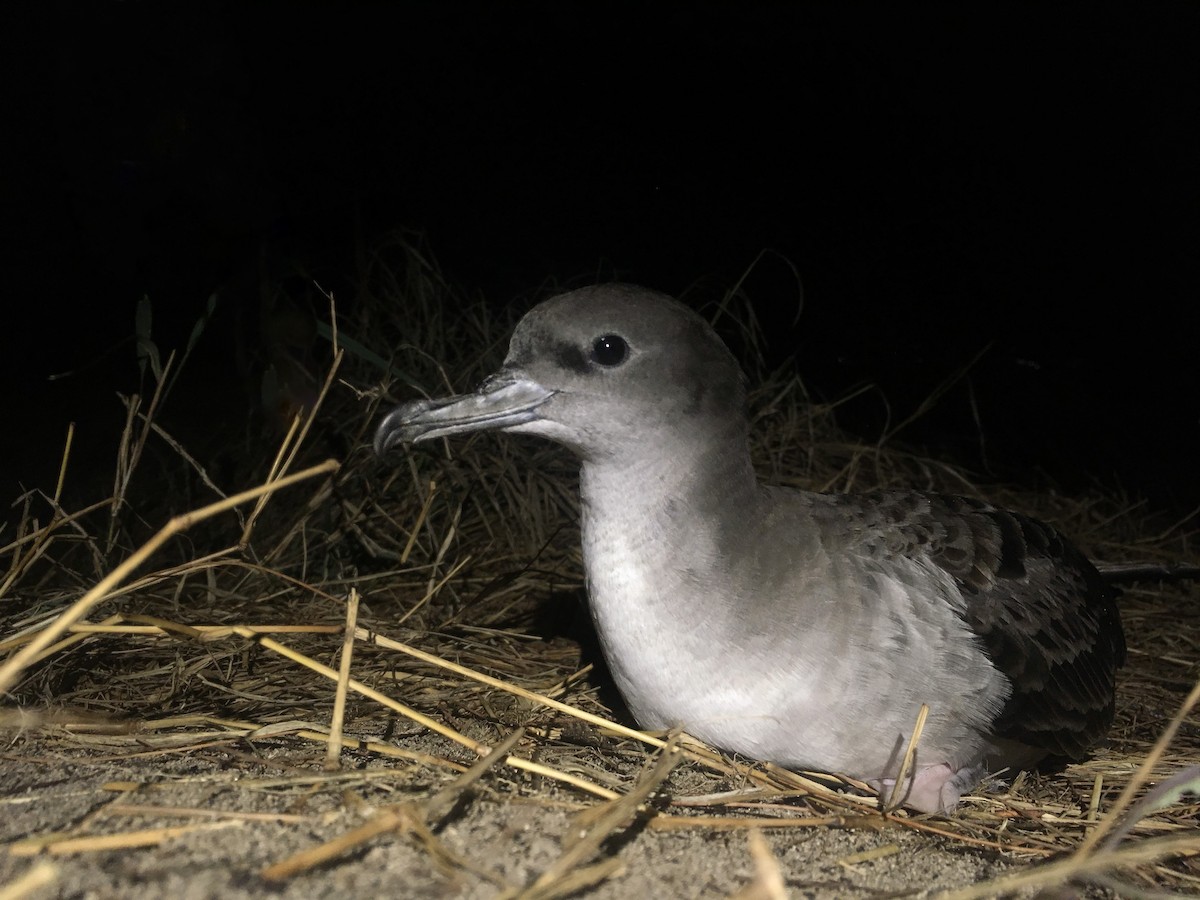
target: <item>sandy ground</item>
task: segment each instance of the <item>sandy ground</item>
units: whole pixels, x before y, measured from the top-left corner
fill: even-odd
[[[0,838],[8,847],[0,856],[0,883],[11,884],[43,860],[53,867],[51,883],[27,895],[36,898],[197,898],[377,896],[414,897],[494,897],[507,889],[528,886],[562,854],[574,829],[575,811],[587,803],[561,790],[562,803],[505,796],[504,772],[490,772],[433,828],[434,842],[395,832],[381,835],[319,867],[277,884],[263,878],[262,869],[359,827],[378,807],[424,794],[440,779],[426,769],[415,785],[411,766],[397,766],[393,777],[374,778],[389,765],[374,758],[340,782],[327,781],[317,752],[243,746],[212,747],[180,753],[156,751],[136,756],[73,750],[50,738],[19,735],[10,741],[0,766]],[[844,829],[823,827],[764,832],[789,896],[822,898],[924,895],[994,877],[1016,862],[902,829]],[[600,855],[619,858],[621,867],[586,897],[728,897],[753,884],[757,872],[746,829],[662,831],[634,824],[607,841]],[[158,827],[183,828],[182,833],[151,846],[109,849],[81,844],[72,852],[27,855],[20,840],[62,833],[126,836]],[[884,855],[855,862],[857,855],[881,848]],[[667,786],[691,777],[685,768]]]
[[[329,721],[332,687],[272,654],[249,657],[236,639],[208,644],[142,636],[123,653],[105,655],[106,668],[80,659],[103,694],[123,697],[104,726],[67,733],[63,718],[31,729],[9,720],[0,733],[0,885],[11,887],[42,865],[47,884],[12,896],[40,898],[444,897],[483,898],[517,896],[563,860],[604,801],[577,788],[502,764],[490,768],[434,816],[420,811],[479,759],[472,751],[360,697],[347,707],[346,736],[376,742],[408,757],[358,749],[343,751],[340,772],[325,771],[323,740],[300,735]],[[724,794],[747,787],[738,774],[681,761],[648,801],[656,814],[624,819],[599,847],[564,868],[571,873],[611,859],[615,868],[587,891],[524,896],[846,898],[929,896],[996,878],[1038,861],[866,817],[874,827],[792,825],[770,829],[722,828],[719,820],[813,816],[805,803],[771,799],[759,806],[725,802]],[[519,723],[549,730],[551,737],[527,735],[518,755],[625,796],[656,758],[639,742],[602,735],[591,727],[461,679],[438,682],[434,671],[363,650],[356,657],[357,676],[425,707],[469,739],[492,746]],[[1067,851],[1077,842],[1094,775],[1104,775],[1106,809],[1137,760],[1111,749],[1064,775],[1045,775],[1007,800],[1003,785],[990,785],[993,796],[967,800],[953,822],[931,817],[926,824],[961,834],[996,835],[996,808],[1018,815],[1004,841]],[[1144,720],[1152,736],[1169,719],[1187,685],[1176,677],[1158,688],[1144,678],[1160,661],[1138,653],[1121,685],[1121,719]],[[389,808],[402,810],[401,826],[347,844],[344,850],[279,881],[265,877],[264,870],[351,834]],[[577,645],[557,640],[523,645],[545,667],[547,683],[578,669]],[[220,717],[241,720],[236,704],[275,691],[258,718],[271,733],[247,737],[232,732]],[[1051,810],[1057,798],[1073,819],[1058,826],[1019,818]],[[1189,815],[1186,805],[1152,834],[1179,834]],[[783,887],[775,893],[750,892],[776,871]],[[1140,733],[1124,724],[1115,731],[1145,753]],[[769,851],[765,862],[751,850],[753,833],[762,834]],[[1071,888],[1064,896],[1112,897],[1106,890]],[[502,640],[479,655],[499,662],[507,644]],[[314,636],[311,644],[329,651],[341,638]],[[716,796],[724,802],[689,806],[683,801]],[[587,692],[570,698],[603,711]],[[693,815],[696,827],[663,829]],[[571,665],[555,663],[554,648],[562,648]],[[238,673],[214,692],[213,679]],[[138,722],[137,732],[114,726]]]
[[[348,738],[377,741],[379,749],[343,751],[338,773],[324,770],[325,745],[319,731],[331,718],[333,683],[232,636],[207,643],[166,634],[97,637],[53,658],[55,685],[74,679],[91,706],[67,713],[98,721],[67,733],[63,716],[35,727],[0,718],[0,898],[235,898],[584,896],[598,898],[655,897],[867,898],[933,896],[1032,866],[1038,857],[995,850],[863,816],[873,827],[799,824],[764,829],[721,826],[723,818],[775,820],[815,814],[802,802],[771,799],[757,806],[728,803],[725,793],[745,788],[744,769],[681,762],[648,800],[654,813],[623,819],[598,848],[563,868],[575,874],[603,861],[616,861],[605,877],[583,892],[520,894],[564,859],[605,800],[541,775],[497,763],[432,816],[421,811],[479,759],[471,750],[365,698],[350,699],[345,721]],[[1130,595],[1126,606],[1135,650],[1119,684],[1114,744],[1064,774],[1043,776],[1008,795],[993,782],[990,796],[969,798],[952,822],[932,817],[925,824],[948,831],[1068,854],[1079,841],[1096,779],[1103,781],[1103,815],[1194,684],[1187,649],[1194,633],[1182,615],[1191,587],[1167,594]],[[471,742],[493,745],[520,725],[533,729],[519,748],[519,756],[625,796],[656,758],[641,742],[609,736],[552,710],[365,645],[355,654],[355,676],[421,708]],[[430,648],[478,671],[510,662],[522,681],[544,693],[567,674],[582,671],[578,643],[479,630]],[[350,835],[387,809],[401,810],[397,824],[278,881],[263,870]],[[1134,836],[1139,839],[1193,834],[1197,803],[1185,798]],[[1186,719],[1177,739],[1178,750],[1158,767],[1165,775],[1195,763],[1196,726]],[[1200,882],[1199,856],[1173,862],[1172,887]],[[571,706],[606,712],[595,687],[571,687]],[[341,635],[313,634],[303,648],[329,660]],[[45,885],[5,894],[41,866]],[[36,696],[64,699],[45,688],[28,692],[24,716],[36,711]],[[1113,897],[1103,889],[1069,887],[1062,896]],[[760,882],[777,871],[782,889],[766,894]],[[755,856],[752,835],[763,834],[769,853]],[[259,733],[235,732],[228,722],[248,720]],[[695,827],[662,828],[690,815]],[[694,799],[716,796],[723,802],[696,805]],[[204,621],[205,611],[175,610]]]

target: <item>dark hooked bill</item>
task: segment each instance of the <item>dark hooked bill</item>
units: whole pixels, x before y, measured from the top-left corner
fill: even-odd
[[[475,393],[430,400],[416,400],[399,405],[385,416],[375,432],[374,445],[377,454],[382,455],[399,443],[411,443],[470,431],[495,430],[526,423],[538,419],[537,409],[556,393],[531,380],[501,371],[486,380]]]

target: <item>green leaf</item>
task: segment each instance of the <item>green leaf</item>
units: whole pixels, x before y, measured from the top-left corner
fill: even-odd
[[[135,314],[136,354],[140,374],[144,379],[147,362],[156,380],[162,379],[162,371],[159,352],[151,337],[152,319],[152,305],[147,294],[138,303]]]
[[[422,385],[414,378],[401,370],[390,364],[380,356],[344,332],[338,332],[338,344],[355,357],[374,366],[387,375],[420,391],[424,392]],[[317,321],[317,333],[332,343],[333,335],[331,326],[323,321]]]

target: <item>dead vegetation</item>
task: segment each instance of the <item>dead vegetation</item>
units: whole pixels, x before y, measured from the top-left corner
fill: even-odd
[[[292,797],[341,796],[345,825],[339,837],[273,863],[260,877],[281,882],[389,833],[414,841],[444,870],[490,885],[502,896],[559,897],[611,878],[622,865],[607,840],[624,829],[901,829],[1031,863],[1000,881],[965,887],[946,896],[981,897],[1077,880],[1137,893],[1200,891],[1200,733],[1194,711],[1200,691],[1200,611],[1194,586],[1141,584],[1127,588],[1121,603],[1132,655],[1122,677],[1111,746],[1057,776],[1023,775],[968,798],[954,818],[920,817],[885,807],[863,785],[722,756],[679,735],[645,735],[615,720],[578,617],[581,583],[573,460],[545,442],[484,436],[375,460],[368,444],[389,384],[397,396],[465,390],[498,364],[512,323],[451,291],[418,244],[398,240],[365,261],[360,295],[332,332],[318,403],[293,427],[264,471],[241,474],[241,485],[224,484],[158,424],[173,362],[159,365],[150,399],[131,398],[111,494],[75,510],[61,506],[61,488],[17,498],[20,525],[0,538],[0,687],[7,693],[5,766],[20,763],[32,736],[64,757],[128,759],[150,755],[290,752],[311,764],[291,767],[272,789]],[[752,399],[760,473],[779,482],[835,491],[899,485],[983,496],[1053,522],[1099,560],[1199,562],[1195,519],[1164,523],[1129,499],[1104,495],[1068,497],[977,486],[968,472],[885,441],[866,447],[837,431],[832,407],[811,401],[790,368],[764,375]],[[511,883],[485,858],[465,858],[442,845],[437,825],[479,796],[498,802],[554,805],[578,811],[558,860],[527,883]],[[143,782],[129,782],[95,815],[66,832],[34,834],[5,848],[13,856],[38,857],[157,845],[190,830],[254,821],[258,813],[158,806]],[[758,896],[781,896],[783,880],[764,843],[752,843]],[[138,481],[147,446],[174,457],[173,475]],[[170,498],[188,495],[168,478],[200,484],[210,502],[176,509]],[[28,883],[10,885],[8,897],[55,879],[50,862],[27,869]],[[753,351],[754,327],[743,315],[740,340]],[[742,306],[735,292],[724,305],[731,316]]]

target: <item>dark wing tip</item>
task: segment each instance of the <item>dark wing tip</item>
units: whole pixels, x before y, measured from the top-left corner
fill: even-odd
[[[1105,734],[1114,716],[1115,672],[1125,661],[1125,639],[1116,602],[1117,592],[1077,548],[1046,523],[969,498],[913,492],[885,492],[873,496],[872,514],[888,525],[900,552],[921,553],[955,580],[965,601],[961,614],[997,670],[1008,678],[1013,692],[994,724],[996,734],[1071,760],[1082,758]]]
[[[978,636],[992,663],[1011,681],[1012,695],[995,724],[997,734],[1042,749],[1053,756],[1079,761],[1106,735],[1115,713],[1115,672],[1125,663],[1126,643],[1117,603],[1117,592],[1074,545],[1045,523],[1011,512],[982,507],[967,513],[992,528],[984,580],[964,584],[965,619]]]

